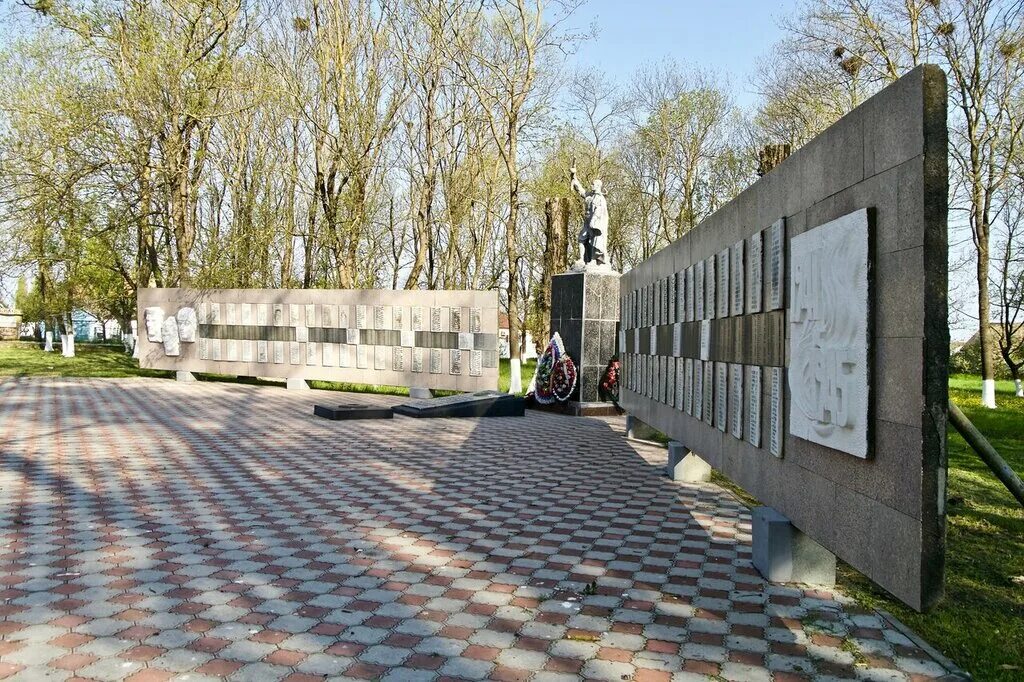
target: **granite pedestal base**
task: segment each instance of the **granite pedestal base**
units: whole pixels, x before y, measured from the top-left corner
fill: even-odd
[[[583,404],[600,401],[598,387],[603,373],[610,360],[617,352],[617,334],[619,315],[619,274],[613,271],[588,271],[561,273],[552,277],[550,333],[559,333],[563,341],[565,350],[578,368],[577,386],[569,399]]]
[[[835,585],[836,559],[835,555],[793,526],[787,517],[770,507],[757,507],[752,510],[752,556],[754,566],[767,581],[782,583],[802,583],[820,585]]]

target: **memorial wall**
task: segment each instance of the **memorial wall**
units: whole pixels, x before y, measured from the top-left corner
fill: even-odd
[[[945,75],[936,67],[924,65],[876,95],[799,150],[692,231],[622,277],[620,349],[623,363],[621,402],[627,411],[683,444],[769,506],[788,516],[794,525],[912,607],[925,610],[941,596],[944,557],[945,433],[947,396],[947,152]]]
[[[138,291],[139,353],[141,367],[170,370],[298,379],[311,379],[467,391],[498,388],[498,304],[496,291],[441,291],[146,288]]]

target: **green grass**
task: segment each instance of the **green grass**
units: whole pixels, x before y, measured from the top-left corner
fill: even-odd
[[[43,352],[40,345],[27,342],[0,342],[0,376],[58,376],[81,377],[146,377],[173,378],[174,372],[139,368],[138,361],[133,359],[118,345],[76,344],[76,358],[64,358],[58,350],[52,353]],[[310,381],[311,386],[317,389],[361,393],[371,393],[402,396],[408,396],[408,388],[402,387],[322,381]],[[213,374],[197,374],[198,379],[206,381],[222,381],[258,385],[279,385],[280,382],[268,381],[255,378]],[[510,361],[502,358],[499,365],[499,390],[507,392],[510,382]],[[524,393],[535,370],[536,360],[523,362],[522,375]],[[451,392],[437,392],[441,395]]]
[[[1024,680],[1024,577],[1017,583],[1012,579],[1024,576],[1024,510],[955,431],[950,430],[948,442],[949,459],[946,598],[928,614],[918,614],[900,604],[848,566],[840,565],[839,587],[867,607],[886,609],[979,680]],[[115,347],[78,345],[76,358],[62,358],[59,353],[43,353],[35,344],[0,342],[0,376],[171,377],[171,372],[138,369],[137,362]],[[950,378],[950,396],[1018,473],[1024,473],[1024,399],[1014,397],[1012,382],[997,382],[998,410],[988,410],[979,405],[980,378],[958,374]],[[358,385],[333,382],[311,382],[315,388],[406,395],[406,388]],[[734,491],[747,505],[757,502],[717,472],[713,481]],[[509,380],[509,362],[501,360],[499,387],[507,391]],[[205,374],[202,379],[258,383],[257,379],[239,379]],[[524,363],[523,380],[526,386],[535,368],[535,361]]]

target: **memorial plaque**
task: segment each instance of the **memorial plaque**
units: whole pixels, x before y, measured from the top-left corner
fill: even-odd
[[[703,398],[704,402],[704,420],[706,424],[713,425],[715,415],[714,411],[715,403],[715,378],[714,367],[715,363],[711,362],[704,362],[703,365],[704,374],[703,383],[704,394]]]
[[[209,324],[214,325],[221,324],[221,305],[218,303],[209,303]]]
[[[770,367],[769,434],[769,450],[772,455],[782,458],[783,454],[783,430],[782,426],[783,412],[783,367]]]
[[[705,311],[705,268],[704,261],[700,261],[694,265],[694,286],[695,292],[694,296],[695,314],[695,320],[702,320],[706,318]]]
[[[727,248],[717,253],[717,271],[718,275],[717,298],[717,318],[726,318],[730,316],[731,283],[730,270],[730,250]]]
[[[673,335],[673,340],[672,355],[678,357],[682,355],[683,337],[683,323],[676,323],[672,325]]]
[[[730,379],[730,388],[729,392],[731,433],[736,439],[743,440],[744,375],[743,365],[733,363],[729,365]]]
[[[369,369],[369,345],[361,344],[356,346],[356,367],[359,369]]]
[[[268,348],[269,342],[265,340],[259,340],[256,342],[257,346],[257,363],[267,364],[269,361],[269,357]]]
[[[308,328],[304,326],[299,326],[295,328],[295,340],[301,343],[304,343],[308,341]]]
[[[283,364],[285,360],[285,342],[281,341],[275,341],[273,344],[273,362],[276,364]]]
[[[442,373],[442,359],[441,350],[436,348],[430,348],[430,364],[429,369],[431,374],[438,374]]]
[[[339,328],[346,329],[350,327],[350,305],[341,305],[338,307],[337,326]]]
[[[352,362],[353,346],[348,344],[339,344],[338,349],[338,361],[339,367],[348,368],[352,366]]]
[[[356,329],[367,329],[367,305],[356,305],[355,311],[356,325]]]
[[[717,281],[716,256],[711,256],[705,262],[705,272],[706,276],[705,291],[706,298],[705,305],[705,317],[708,319],[713,319],[717,317]]]
[[[450,308],[450,320],[449,331],[452,332],[458,333],[462,331],[462,308],[454,306]]]
[[[653,283],[654,291],[653,318],[650,325],[656,325],[661,324],[661,320],[663,311],[663,299],[662,294],[664,287],[664,280],[658,279]]]
[[[347,343],[351,345],[359,345],[361,342],[360,333],[361,335],[360,329],[350,328],[345,331],[345,338]]]
[[[203,325],[210,324],[209,317],[209,304],[206,302],[200,302],[196,307],[197,319],[197,323]]]
[[[283,304],[274,304],[272,308],[272,314],[273,318],[272,321],[274,326],[284,326],[285,321],[284,308]]]
[[[241,340],[241,361],[249,363],[253,362],[255,357],[253,341],[249,340]]]
[[[404,330],[404,306],[392,306],[392,329],[397,330]]]
[[[681,309],[678,300],[676,283],[677,279],[675,274],[668,277],[668,291],[667,295],[668,301],[668,316],[666,323],[671,324],[677,322],[677,311]]]
[[[398,346],[392,347],[392,370],[396,372],[405,372],[405,348]]]
[[[300,306],[297,304],[289,304],[288,310],[289,318],[289,326],[298,326],[301,324],[300,317]]]
[[[309,342],[305,344],[306,352],[306,364],[309,366],[318,366],[321,360],[320,355],[320,350],[316,342]]]
[[[234,325],[238,324],[237,311],[237,307],[235,303],[226,303],[225,307],[226,325]]]
[[[761,448],[761,414],[762,392],[762,368],[758,366],[752,366],[748,368],[749,391],[747,403],[747,441],[754,447]]]
[[[383,305],[375,305],[373,309],[373,328],[380,330],[387,329],[385,322],[385,311]]]
[[[689,415],[693,414],[694,374],[694,360],[691,358],[685,358],[685,372],[684,411]]]
[[[726,432],[728,428],[728,409],[729,405],[728,396],[728,363],[718,362],[715,365],[715,407],[716,411],[715,424],[720,431]]]
[[[335,328],[337,321],[337,306],[329,304],[325,304],[321,306],[321,323],[324,328]]]
[[[263,327],[268,326],[268,308],[267,304],[257,304],[256,309],[256,325]]]
[[[374,370],[383,370],[389,368],[389,363],[390,347],[386,346],[375,345],[373,348],[373,354]]]
[[[225,340],[225,361],[231,362],[235,362],[239,361],[239,351],[238,340],[233,339]]]
[[[305,325],[308,327],[314,327],[318,326],[316,316],[316,304],[305,304]]]
[[[702,420],[704,412],[703,410],[704,400],[704,379],[703,362],[698,360],[693,363],[694,376],[693,405],[693,416],[698,420]]]
[[[618,332],[618,351],[621,357],[626,351],[626,331],[623,329]]]
[[[747,261],[747,313],[760,313],[762,308],[763,286],[763,258],[762,247],[763,241],[762,232],[758,231],[749,237],[749,251]]]
[[[476,350],[472,350],[470,353],[470,376],[482,376],[482,351]]]
[[[209,339],[209,357],[211,361],[220,361],[222,358],[222,342],[218,339]]]
[[[699,328],[700,333],[699,344],[699,357],[702,361],[706,361],[710,359],[711,341],[710,333],[711,331],[711,324],[710,320],[701,320]]]
[[[665,280],[660,280],[661,284],[660,288],[661,300],[661,315],[658,324],[667,324],[669,321],[669,315],[670,301],[674,303],[674,297],[669,297],[670,278],[663,279]]]
[[[650,346],[649,355],[655,355],[659,354],[657,339],[657,327],[653,326],[648,328]]]
[[[732,292],[731,311],[731,315],[735,316],[744,314],[745,302],[745,263],[744,258],[745,240],[741,240],[734,245],[730,251],[732,262],[730,269],[732,274],[731,288]]]
[[[862,209],[793,237],[790,246],[790,294],[787,318],[790,343],[788,433],[806,440],[862,458],[868,458],[868,423],[869,223],[867,209]]]
[[[469,331],[474,334],[481,333],[482,327],[482,309],[478,307],[470,308],[470,326]]]
[[[297,365],[301,364],[301,352],[302,350],[300,342],[289,342],[289,363],[293,365]]]
[[[422,347],[412,347],[412,372],[417,373],[422,373],[424,370],[424,356],[426,349]]]
[[[240,317],[242,325],[249,326],[253,325],[252,306],[250,303],[242,303],[240,307],[241,316]]]
[[[663,356],[659,356],[656,360],[655,373],[656,371],[656,400],[663,404],[666,402],[667,384],[666,362],[667,358]]]
[[[675,372],[676,376],[675,385],[675,401],[674,405],[677,410],[683,411],[687,386],[685,380],[685,359],[681,357],[675,359]]]
[[[322,344],[322,365],[327,367],[335,365],[336,344],[332,343],[325,343]]]
[[[686,302],[685,321],[690,322],[695,321],[695,309],[694,300],[695,296],[694,289],[694,267],[691,266],[685,269],[685,298]]]
[[[785,270],[785,221],[781,219],[768,228],[767,248],[768,252],[768,290],[767,311],[776,310],[782,308]]]
[[[450,373],[456,375],[462,374],[462,351],[458,349],[450,349]]]
[[[425,331],[424,326],[424,306],[412,306],[412,331]]]
[[[198,343],[198,352],[200,359],[205,360],[210,359],[209,352],[209,340],[206,338],[199,338]]]
[[[441,307],[431,307],[430,313],[431,317],[430,322],[430,332],[438,332],[442,331],[442,324],[441,319],[442,311]]]
[[[415,332],[411,331],[402,331],[400,334],[400,340],[401,346],[406,347],[415,347]]]

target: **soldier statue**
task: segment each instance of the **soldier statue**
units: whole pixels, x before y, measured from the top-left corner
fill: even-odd
[[[592,190],[587,193],[577,178],[577,172],[574,164],[570,170],[571,187],[583,200],[585,208],[583,226],[578,237],[581,248],[580,259],[570,268],[575,271],[597,268],[610,271],[610,265],[606,261],[607,236],[609,219],[606,199],[602,191],[602,182],[599,178],[593,181]]]

